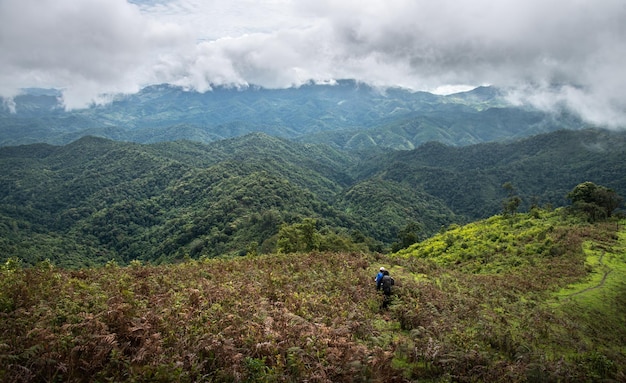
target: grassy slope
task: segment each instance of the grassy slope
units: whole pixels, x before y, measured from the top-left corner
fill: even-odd
[[[590,226],[557,213],[541,211],[507,218],[499,216],[444,232],[394,255],[332,254],[310,253],[193,261],[170,266],[142,266],[136,262],[128,267],[111,266],[73,271],[56,269],[45,263],[29,270],[3,265],[0,288],[0,381],[77,381],[109,378],[118,381],[403,381],[544,381],[625,380],[624,277],[626,270],[626,229],[617,234],[615,223]],[[379,310],[380,298],[373,289],[373,277],[380,264],[390,269],[397,282],[394,301],[388,312]]]
[[[617,243],[602,240],[586,241],[583,245],[586,261],[586,266],[589,272],[588,277],[580,282],[565,287],[557,293],[553,303],[554,307],[561,307],[571,318],[573,327],[578,328],[581,337],[580,341],[587,352],[584,360],[602,369],[610,369],[615,367],[610,361],[626,355],[626,307],[626,230],[622,229],[617,235]],[[579,351],[564,349],[562,353],[570,353]],[[581,324],[585,325],[584,329]]]

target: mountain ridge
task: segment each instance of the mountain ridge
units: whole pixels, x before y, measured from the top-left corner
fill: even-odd
[[[124,263],[134,259],[171,261],[187,254],[215,256],[245,252],[251,248],[273,251],[281,226],[292,227],[297,231],[304,219],[314,219],[320,235],[336,235],[347,241],[352,238],[374,250],[381,251],[397,242],[404,234],[422,239],[453,223],[464,223],[499,213],[508,194],[502,185],[509,182],[521,200],[520,210],[528,210],[532,206],[564,206],[567,202],[564,196],[578,184],[588,181],[614,189],[620,195],[626,195],[626,178],[623,163],[626,133],[597,130],[571,131],[564,130],[509,143],[491,143],[461,147],[452,147],[437,143],[425,144],[411,151],[340,151],[328,146],[299,143],[259,133],[206,144],[187,141],[151,144],[120,142],[88,136],[64,146],[36,145],[0,148],[0,167],[6,170],[0,176],[0,243],[5,254],[25,254],[35,260],[48,255],[62,262],[67,251],[33,253],[29,248],[42,241],[52,241],[51,236],[64,238],[54,246],[61,248],[81,247],[88,264],[109,257]],[[155,246],[159,242],[170,243],[165,247]]]
[[[46,93],[21,95],[14,98],[15,114],[7,108],[0,108],[0,145],[5,146],[42,142],[60,145],[71,142],[84,135],[95,135],[121,141],[152,143],[187,139],[207,143],[259,131],[274,136],[312,143],[324,143],[341,148],[369,148],[377,146],[398,149],[412,149],[427,141],[438,140],[451,145],[465,145],[494,140],[503,140],[562,129],[579,129],[589,126],[572,115],[547,113],[523,107],[512,106],[499,90],[487,87],[450,95],[438,95],[399,88],[379,89],[348,80],[333,84],[310,84],[296,88],[278,89],[217,87],[204,94],[169,85],[156,85],[145,88],[134,94],[113,96],[110,103],[77,110],[65,111],[57,95]]]

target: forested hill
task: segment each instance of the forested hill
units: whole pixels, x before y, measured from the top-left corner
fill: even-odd
[[[622,195],[626,195],[626,133],[598,130],[562,131],[534,136],[510,143],[486,143],[463,147],[451,147],[435,142],[427,143],[412,151],[398,151],[373,158],[362,166],[363,172],[356,175],[358,179],[368,178],[375,172],[384,180],[398,183],[412,189],[422,190],[443,200],[447,206],[456,213],[471,218],[487,217],[501,209],[503,195],[502,184],[510,181],[516,194],[522,197],[524,210],[534,204],[560,206],[568,203],[564,195],[584,179],[612,188]]]
[[[134,259],[156,262],[169,262],[180,258],[300,250],[383,250],[411,239],[422,239],[453,223],[462,223],[502,212],[502,202],[508,195],[502,184],[510,182],[524,209],[533,204],[560,206],[567,202],[563,196],[581,182],[589,181],[615,189],[619,195],[626,195],[625,133],[588,130],[580,131],[560,131],[510,143],[493,143],[457,148],[435,143],[425,144],[412,151],[340,151],[329,146],[297,143],[259,133],[207,144],[184,141],[146,145],[86,137],[61,147],[42,144],[0,148],[0,258],[17,256],[30,264],[47,258],[64,267],[100,264],[114,259],[123,264]]]
[[[328,144],[336,147],[353,149],[377,147],[400,149],[412,149],[425,142],[434,140],[453,145],[465,145],[516,138],[562,129],[579,129],[585,127],[584,123],[571,115],[547,113],[511,105],[496,88],[483,87],[467,92],[444,96],[398,89],[377,89],[346,79],[334,85],[313,84],[289,89],[265,89],[252,87],[239,89],[217,87],[209,92],[199,93],[168,85],[158,85],[145,88],[136,94],[114,97],[110,103],[66,112],[60,100],[60,93],[55,91],[30,90],[8,102],[0,102],[0,146],[37,143],[66,144],[83,136],[92,135],[122,141],[149,143],[188,140],[207,143],[257,132],[304,142]],[[8,108],[7,104],[15,105],[12,111]]]

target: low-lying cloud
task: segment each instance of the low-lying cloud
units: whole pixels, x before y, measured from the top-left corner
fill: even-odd
[[[14,94],[22,87],[54,87],[63,89],[66,107],[79,107],[98,100],[107,93],[136,91],[145,79],[151,77],[146,72],[167,46],[174,46],[183,42],[188,37],[180,26],[155,22],[142,16],[138,8],[131,6],[123,0],[1,0],[0,5],[0,90],[4,96]]]
[[[66,107],[79,107],[100,100],[103,94],[135,91],[145,85],[167,82],[206,92],[216,85],[280,87],[297,86],[306,82],[350,78],[380,86],[402,86],[417,90],[431,90],[444,87],[490,84],[507,90],[513,102],[530,104],[547,109],[568,107],[592,123],[626,126],[626,25],[626,4],[620,0],[585,1],[579,0],[470,0],[466,1],[446,0],[333,1],[327,0],[225,0],[210,2],[195,0],[137,0],[132,4],[119,0],[1,0],[0,5],[0,95],[11,96],[20,88],[34,86],[63,88]]]

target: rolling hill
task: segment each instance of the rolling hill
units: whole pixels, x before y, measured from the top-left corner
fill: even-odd
[[[521,211],[534,206],[563,206],[568,201],[563,197],[579,183],[589,181],[614,189],[619,195],[626,195],[624,159],[625,133],[598,130],[556,132],[508,143],[493,143],[459,147],[430,143],[409,151],[340,151],[330,146],[299,143],[258,133],[207,144],[184,141],[148,145],[87,137],[63,146],[40,144],[0,148],[0,247],[3,260],[16,255],[31,265],[47,258],[59,265],[75,267],[102,264],[112,259],[124,264],[136,259],[158,263],[184,259],[279,251],[281,242],[311,230],[308,246],[318,250],[363,249],[375,252],[398,246],[406,238],[424,239],[453,223],[465,223],[501,212],[508,192],[502,185],[508,182],[522,201]]]
[[[217,87],[210,92],[200,93],[166,85],[150,86],[133,95],[111,95],[111,103],[65,112],[57,91],[31,89],[14,98],[15,109],[0,106],[0,146],[9,146],[37,143],[66,144],[88,135],[129,142],[148,143],[188,140],[207,143],[257,132],[302,142],[327,144],[341,149],[353,149],[379,147],[399,149],[413,149],[428,141],[437,141],[456,146],[519,138],[560,129],[580,129],[588,126],[574,116],[563,113],[548,113],[510,105],[498,89],[483,87],[467,92],[444,96],[398,89],[377,89],[348,79],[333,85],[311,84],[291,89],[235,88]]]

